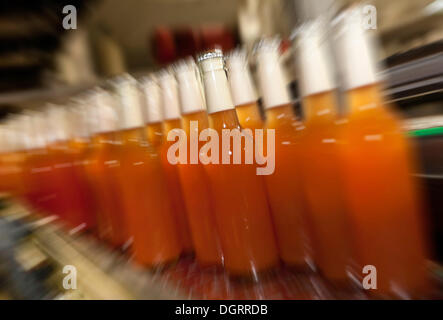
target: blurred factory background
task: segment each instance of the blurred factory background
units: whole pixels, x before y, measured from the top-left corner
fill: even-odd
[[[283,39],[289,39],[293,27],[304,20],[325,11],[332,13],[352,2],[351,0],[323,1],[283,0],[136,0],[121,1],[113,0],[71,1],[55,0],[33,1],[18,0],[14,1],[2,1],[0,5],[0,112],[4,114],[48,96],[59,96],[98,82],[104,78],[126,72],[139,73],[151,70],[203,49],[218,45],[227,51],[241,43],[250,48],[255,41],[264,35],[280,34]],[[442,0],[400,0],[384,1],[378,0],[370,2],[377,8],[377,31],[382,42],[380,58],[385,59],[392,65],[435,52],[441,51],[441,41],[443,37]],[[62,12],[64,5],[73,5],[77,10],[78,17],[77,30],[65,30],[61,24],[66,15]],[[395,55],[416,49],[417,53],[395,59]]]
[[[281,35],[287,70],[294,70],[291,43],[291,31],[305,20],[323,13],[333,15],[356,0],[117,0],[14,0],[0,2],[0,122],[26,109],[40,109],[48,102],[61,102],[114,76],[129,72],[135,76],[147,74],[180,59],[209,48],[220,47],[226,52],[241,44],[249,49],[263,36]],[[443,261],[443,202],[441,198],[443,187],[443,0],[375,0],[367,2],[377,8],[377,33],[380,43],[378,55],[387,81],[386,94],[397,106],[404,119],[404,128],[417,138],[421,168],[416,175],[424,179],[432,218],[431,231],[438,261]],[[18,239],[12,244],[3,244],[5,248],[21,246],[23,264],[17,271],[18,282],[14,283],[5,298],[64,298],[45,281],[47,288],[40,288],[40,279],[49,277],[49,283],[59,283],[60,276],[47,276],[59,265],[65,264],[66,259],[74,257],[75,263],[85,270],[92,270],[91,277],[105,287],[88,286],[89,277],[83,284],[85,290],[72,298],[188,298],[192,296],[153,280],[119,256],[96,244],[93,245],[84,239],[72,244],[71,239],[53,226],[47,227],[46,222],[32,227],[0,221],[0,235],[13,234],[9,239]],[[77,14],[77,29],[63,29],[63,20],[68,15],[62,12],[66,5],[75,6]],[[287,72],[297,102],[297,76],[295,72]],[[245,291],[245,298],[263,298],[257,290]],[[23,241],[35,226],[32,247]],[[319,298],[337,298],[322,288],[326,295]],[[135,292],[130,293],[118,283],[124,283]],[[13,212],[22,212],[22,208],[13,207]],[[31,281],[37,284],[24,289]],[[93,263],[84,257],[95,257]],[[152,290],[146,291],[148,285]]]

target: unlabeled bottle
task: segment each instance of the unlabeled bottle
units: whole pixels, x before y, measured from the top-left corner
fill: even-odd
[[[91,141],[89,135],[89,129],[87,121],[89,115],[87,113],[84,96],[78,96],[72,103],[71,107],[67,111],[67,115],[69,118],[67,122],[69,134],[68,146],[69,154],[71,158],[76,181],[78,184],[81,210],[91,217],[91,221],[95,234],[97,231],[97,220],[96,214],[97,210],[95,197],[92,189],[92,185],[88,175],[90,165],[89,158],[93,151]]]
[[[60,215],[66,217],[67,226],[73,231],[90,230],[95,227],[95,218],[92,212],[89,211],[85,201],[85,192],[88,192],[84,188],[83,182],[79,178],[74,165],[75,159],[73,151],[69,145],[70,138],[67,123],[67,111],[62,105],[51,105],[46,112],[50,121],[50,133],[48,147],[49,155],[52,163],[52,167],[57,189],[56,192],[58,210]]]
[[[138,84],[134,78],[126,75],[115,80],[114,84],[120,104],[121,113],[120,133],[121,146],[118,154],[121,164],[119,179],[121,187],[124,212],[129,232],[133,240],[132,247],[136,262],[149,267],[154,267],[175,261],[180,256],[181,248],[177,234],[176,225],[171,206],[160,156],[155,148],[149,145],[144,138],[144,124],[141,107],[141,98]]]
[[[322,273],[330,280],[338,284],[346,284],[348,280],[348,271],[351,261],[349,229],[346,207],[346,196],[343,183],[343,164],[340,154],[340,127],[337,123],[338,117],[336,89],[330,63],[330,53],[327,45],[325,23],[322,17],[318,19],[305,23],[300,30],[297,41],[296,60],[298,68],[303,110],[305,115],[305,127],[302,146],[303,150],[302,156],[303,162],[302,166],[304,189],[309,211],[309,220],[312,226],[312,233],[315,262]]]
[[[265,176],[266,185],[281,258],[286,264],[293,267],[304,268],[309,260],[309,241],[306,220],[306,210],[303,195],[301,160],[301,144],[302,128],[294,113],[289,92],[279,60],[279,42],[276,38],[261,41],[257,49],[258,80],[262,94],[266,115],[265,129],[275,131],[275,169],[273,174]]]
[[[347,102],[349,109],[349,122],[343,133],[344,139],[347,143],[343,146],[345,165],[345,179],[347,190],[347,196],[356,250],[356,256],[362,271],[366,265],[377,277],[376,289],[369,292],[381,295],[387,295],[402,298],[423,298],[428,288],[429,280],[426,268],[426,260],[428,256],[428,248],[423,228],[425,215],[418,192],[418,183],[411,175],[416,172],[411,147],[403,132],[399,119],[389,108],[382,92],[382,85],[378,76],[373,50],[366,31],[362,28],[360,12],[360,6],[345,13],[342,20],[339,41],[341,53],[340,58],[346,89]]]
[[[186,134],[186,147],[188,151],[186,164],[179,164],[178,167],[189,224],[197,260],[202,266],[223,265],[223,257],[221,249],[220,241],[215,222],[214,209],[210,192],[210,185],[209,180],[203,166],[199,161],[198,156],[199,150],[203,143],[199,141],[199,136],[201,131],[209,127],[207,115],[201,88],[198,77],[198,70],[193,59],[189,59],[178,64],[175,69],[178,84],[182,117],[182,125],[183,129]]]
[[[26,162],[27,152],[26,135],[25,137],[26,132],[24,131],[28,116],[23,115],[11,119],[0,127],[0,144],[1,148],[0,155],[0,192],[4,192],[15,197],[22,197],[25,193],[26,184],[24,182],[24,173],[25,175],[24,165]]]
[[[26,203],[32,207],[37,213],[41,213],[45,215],[54,215],[61,219],[66,218],[60,212],[57,203],[58,197],[56,181],[52,164],[52,160],[46,146],[46,142],[47,118],[45,114],[35,113],[31,113],[28,125],[29,146],[25,166],[25,172],[24,177],[26,186]]]
[[[164,170],[166,174],[168,188],[177,222],[178,230],[181,239],[184,252],[189,253],[193,252],[193,247],[187,215],[177,166],[170,163],[167,156],[169,147],[175,142],[167,139],[169,133],[177,129],[181,129],[181,121],[177,83],[172,73],[168,70],[164,70],[159,73],[159,82],[161,90],[161,101],[163,112],[163,123],[164,141],[161,148],[161,156]]]
[[[121,192],[119,182],[119,174],[121,165],[118,152],[119,148],[119,141],[117,135],[118,126],[117,109],[115,98],[111,93],[96,87],[87,99],[89,105],[88,114],[90,120],[92,152],[88,159],[89,164],[88,168],[88,172],[94,192],[96,198],[99,236],[110,243],[113,247],[120,248],[128,241],[129,235],[124,217],[124,212],[121,200]]]
[[[230,164],[222,164],[223,157],[220,151],[219,158],[209,157],[205,169],[210,179],[211,190],[214,200],[216,221],[220,236],[226,269],[233,276],[251,277],[257,279],[259,273],[272,269],[278,264],[278,252],[264,184],[263,177],[257,175],[255,164],[233,164],[231,159]],[[211,134],[218,133],[215,137],[209,136],[207,140],[218,139],[215,143],[222,149],[222,130],[227,129],[232,131],[241,129],[237,117],[230,93],[221,50],[213,50],[199,56],[199,60],[207,104]],[[231,147],[228,154],[232,154],[235,150]]]
[[[247,61],[246,52],[243,50],[236,50],[227,57],[227,64],[229,75],[229,81],[233,102],[235,106],[238,119],[242,128],[255,129],[263,129],[263,121],[257,101],[257,97]]]

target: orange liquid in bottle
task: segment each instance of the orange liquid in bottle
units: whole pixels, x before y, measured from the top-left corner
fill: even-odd
[[[120,197],[121,193],[118,183],[118,174],[120,167],[120,163],[117,152],[118,148],[115,144],[115,138],[116,134],[112,132],[96,134],[93,139],[94,151],[89,160],[88,175],[94,190],[97,206],[98,225],[100,236],[109,242],[113,247],[121,247],[129,238]]]
[[[163,142],[164,137],[163,136],[163,124],[160,122],[156,123],[154,123],[146,125],[146,135],[150,145],[159,150]]]
[[[78,190],[80,201],[80,209],[87,218],[87,223],[89,227],[94,229],[97,227],[97,223],[95,214],[97,210],[96,206],[96,202],[92,188],[91,182],[87,174],[90,163],[88,160],[92,149],[89,139],[85,138],[74,138],[69,141],[68,147],[70,151],[70,155],[72,160],[75,177],[78,184]]]
[[[5,152],[0,155],[1,160],[0,161],[0,192],[4,192],[9,193],[14,196],[22,196],[25,192],[25,185],[23,180],[25,172],[24,169],[24,165],[26,161],[27,152],[21,151],[14,151],[12,152]]]
[[[44,214],[54,214],[62,218],[56,204],[56,189],[52,167],[50,163],[49,155],[46,148],[34,148],[29,150],[25,165],[25,182],[27,186],[26,198],[31,207]]]
[[[329,279],[335,282],[345,282],[347,278],[346,270],[350,262],[349,233],[343,181],[342,164],[339,152],[339,133],[337,124],[336,109],[334,92],[329,91],[323,93],[315,94],[304,98],[304,109],[306,113],[306,128],[302,144],[303,150],[303,180],[309,213],[309,222],[312,227],[312,235],[315,261],[321,272]]]
[[[56,198],[56,209],[60,216],[65,217],[66,221],[71,228],[90,229],[95,226],[95,219],[92,212],[90,212],[87,203],[85,186],[78,176],[74,165],[75,157],[66,142],[57,142],[51,144],[48,148],[52,166],[55,183],[57,189]]]
[[[349,207],[358,262],[361,266],[372,265],[377,268],[377,290],[372,290],[375,294],[417,298],[427,291],[428,279],[426,269],[426,258],[428,254],[423,229],[424,210],[421,206],[416,183],[411,175],[415,172],[409,144],[404,135],[398,120],[385,106],[381,96],[381,90],[378,85],[369,85],[348,91],[348,102],[351,109],[348,126],[344,131],[344,138],[347,144],[343,146],[345,165],[345,173]]]
[[[183,128],[187,135],[188,160],[187,164],[179,164],[178,167],[189,224],[197,260],[200,264],[205,266],[214,265],[221,265],[223,262],[223,255],[221,249],[219,237],[217,232],[214,214],[214,210],[209,189],[210,184],[203,165],[201,163],[195,164],[190,164],[190,138],[191,132],[190,121],[198,121],[198,131],[193,133],[198,137],[201,130],[208,128],[208,121],[206,112],[202,111],[189,114],[183,115]],[[198,146],[201,146],[201,141]]]
[[[122,196],[125,215],[129,232],[133,239],[133,249],[136,261],[141,264],[153,267],[177,260],[181,252],[181,247],[178,239],[175,221],[170,202],[168,191],[160,157],[156,150],[143,142],[143,128],[125,130],[120,132],[122,143],[119,153],[121,161],[121,171],[119,177],[122,189]]]
[[[265,129],[275,129],[275,170],[273,174],[265,176],[265,180],[267,187],[267,191],[274,223],[281,259],[288,265],[299,267],[305,267],[307,262],[310,257],[308,235],[306,221],[306,211],[303,194],[303,187],[301,173],[301,141],[302,131],[296,129],[302,127],[296,118],[291,105],[284,105],[277,107],[270,108],[266,110],[267,118]]]
[[[236,111],[239,122],[242,128],[253,129],[263,129],[263,121],[258,104],[254,102],[246,104],[236,106]]]
[[[220,164],[209,164],[205,166],[211,183],[211,190],[214,200],[216,221],[220,236],[226,269],[231,275],[256,277],[260,273],[275,267],[278,263],[278,252],[266,195],[263,177],[256,175],[256,165],[236,164],[221,164],[221,154],[220,157]],[[214,113],[209,115],[210,126],[218,132],[221,146],[222,129],[240,129],[236,113],[234,109]]]
[[[188,222],[185,203],[183,197],[181,184],[177,166],[169,164],[167,157],[168,148],[175,142],[167,141],[166,139],[168,132],[177,128],[181,128],[181,122],[179,118],[175,120],[166,120],[163,122],[164,130],[164,142],[161,148],[161,155],[164,171],[166,175],[168,190],[172,203],[173,210],[175,214],[177,223],[178,231],[182,244],[183,249],[185,253],[193,252],[193,245]]]

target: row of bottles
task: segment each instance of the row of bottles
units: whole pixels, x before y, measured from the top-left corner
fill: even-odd
[[[219,49],[204,53],[198,57],[199,69],[191,58],[138,81],[128,75],[109,81],[106,89],[97,88],[73,102],[71,108],[52,105],[42,113],[28,113],[8,122],[0,129],[2,190],[11,192],[40,212],[56,215],[72,230],[87,229],[115,247],[130,246],[136,261],[151,268],[172,263],[183,254],[194,254],[202,266],[223,266],[233,276],[258,278],[260,274],[274,269],[281,261],[297,269],[307,269],[313,265],[330,281],[339,285],[348,283],[352,272],[361,274],[363,266],[374,266],[377,271],[377,293],[382,296],[418,297],[428,289],[426,261],[429,255],[424,233],[424,214],[416,184],[411,175],[414,165],[408,142],[401,131],[399,120],[386,105],[370,45],[364,32],[349,13],[343,18],[339,44],[342,49],[340,60],[345,86],[342,93],[348,112],[343,116],[338,113],[338,85],[334,82],[330,51],[324,39],[325,30],[331,26],[323,18],[307,23],[299,30],[296,42],[296,60],[304,118],[298,118],[295,113],[280,61],[278,41],[266,39],[259,43],[255,51],[258,86],[265,112],[263,120],[245,52],[237,51],[225,58]],[[198,155],[206,143],[199,138],[207,127],[215,130],[222,146],[223,129],[250,129],[255,140],[254,129],[265,129],[264,146],[272,142],[268,132],[275,132],[275,168],[270,175],[257,175],[258,164],[222,164],[222,153],[218,163],[201,164]],[[181,135],[179,128],[186,133],[187,163],[172,164],[167,155],[174,143],[167,135]],[[247,137],[241,142],[244,149]]]

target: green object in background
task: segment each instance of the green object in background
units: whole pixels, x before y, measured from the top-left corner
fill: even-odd
[[[438,135],[443,135],[443,127],[435,127],[431,128],[422,129],[410,131],[409,130],[408,134],[415,137],[431,136]]]

